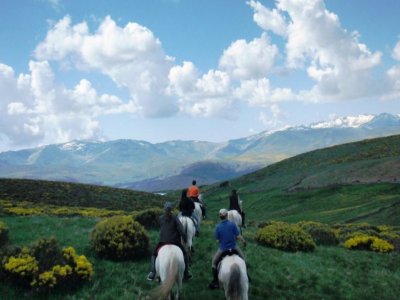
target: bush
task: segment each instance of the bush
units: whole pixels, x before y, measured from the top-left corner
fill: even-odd
[[[286,223],[280,222],[272,222],[272,224],[268,225],[263,228],[259,229],[256,234],[256,240],[259,244],[264,245],[282,250],[289,251],[313,251],[315,248],[315,244],[311,236],[297,225],[291,225]]]
[[[63,258],[61,250],[59,247],[55,238],[42,238],[35,242],[31,247],[30,251],[36,260],[40,262],[40,271],[49,270],[53,265],[61,263]]]
[[[159,226],[159,218],[163,213],[164,211],[160,208],[152,208],[141,211],[134,215],[134,220],[138,222],[147,229],[151,229],[158,228]]]
[[[377,235],[379,231],[378,227],[376,226],[371,225],[367,223],[356,223],[352,224],[336,224],[332,226],[335,230],[338,238],[340,242],[343,242],[356,235]]]
[[[0,247],[4,246],[7,242],[8,240],[8,230],[3,222],[0,222]]]
[[[394,246],[388,242],[382,239],[378,238],[374,236],[360,235],[358,235],[345,241],[344,246],[345,248],[352,249],[367,250],[371,250],[377,252],[390,252],[394,250]]]
[[[98,255],[113,259],[139,259],[148,253],[149,239],[144,227],[141,225],[131,217],[127,216],[116,216],[101,221],[97,223],[93,231],[92,230],[90,241],[92,246]]]
[[[338,239],[337,239],[334,231],[327,225],[322,223],[310,221],[302,221],[298,223],[298,226],[310,234],[314,241],[317,245],[334,245],[338,244]]]
[[[73,247],[68,247],[61,251],[55,239],[40,239],[30,248],[24,248],[13,255],[4,258],[4,269],[6,276],[17,284],[33,288],[40,291],[47,290],[57,287],[61,287],[71,289],[77,286],[85,280],[90,280],[93,273],[93,269],[92,265],[84,255],[78,256]]]

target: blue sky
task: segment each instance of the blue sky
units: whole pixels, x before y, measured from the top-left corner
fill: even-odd
[[[0,151],[10,150],[80,139],[108,140],[125,138],[159,142],[175,139],[221,141],[247,136],[258,132],[360,114],[400,113],[400,0],[370,0],[358,1],[336,0],[302,0],[254,1],[224,0],[216,1],[160,0],[132,1],[0,0]]]

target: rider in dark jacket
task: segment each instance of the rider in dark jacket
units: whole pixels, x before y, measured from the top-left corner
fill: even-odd
[[[242,219],[242,227],[246,227],[245,224],[245,214],[243,210],[240,205],[239,198],[239,197],[236,190],[234,188],[234,191],[233,189],[229,198],[229,210],[235,210],[241,215]]]
[[[188,272],[188,263],[187,254],[181,242],[181,237],[185,242],[186,236],[182,224],[176,216],[172,214],[172,205],[170,202],[166,202],[164,206],[165,212],[159,219],[160,225],[160,231],[159,242],[156,247],[151,258],[152,269],[146,278],[149,280],[154,280],[156,273],[155,262],[159,249],[164,245],[168,244],[172,244],[178,246],[182,250],[185,264],[184,279],[187,280],[193,276]]]
[[[195,205],[192,199],[188,198],[187,195],[187,189],[183,189],[181,195],[181,199],[179,205],[179,209],[180,211],[182,216],[185,216],[191,218],[195,226],[196,230],[196,235],[198,235],[199,228],[198,227],[199,222],[193,213],[195,209]]]

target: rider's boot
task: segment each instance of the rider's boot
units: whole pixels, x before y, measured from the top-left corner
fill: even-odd
[[[210,288],[208,289],[215,289],[219,288],[218,271],[216,268],[212,268],[213,278],[213,279],[210,283],[208,287]]]
[[[151,281],[155,279],[156,271],[155,267],[155,263],[156,257],[153,255],[151,258],[151,262],[152,268],[150,273],[148,274],[147,279],[147,280]]]

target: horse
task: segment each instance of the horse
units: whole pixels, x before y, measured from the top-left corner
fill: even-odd
[[[237,210],[229,210],[228,213],[228,217],[227,215],[228,220],[229,220],[236,224],[237,227],[241,234],[242,232],[242,218],[240,214]]]
[[[198,221],[198,227],[200,227],[201,221],[203,217],[201,208],[200,203],[196,202],[193,204],[195,204],[195,208],[193,213],[197,219]]]
[[[189,263],[191,260],[191,255],[193,250],[192,248],[193,238],[195,235],[196,230],[193,221],[190,217],[180,215],[179,218],[178,216],[180,222],[182,223],[186,236],[186,241],[181,241],[184,246],[187,252]]]
[[[156,290],[153,294],[152,298],[157,299],[171,299],[173,296],[175,299],[179,299],[179,294],[181,290],[184,273],[185,266],[183,254],[181,250],[178,246],[174,245],[165,245],[160,248],[155,262],[156,268],[156,272],[160,279],[161,284]]]
[[[225,256],[222,260],[220,264],[218,276],[220,283],[222,283],[225,292],[225,296],[227,300],[248,300],[248,295],[249,281],[248,279],[245,261],[239,256],[236,254]]]

